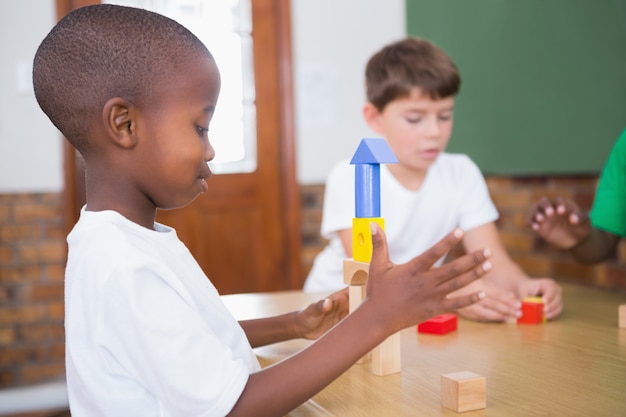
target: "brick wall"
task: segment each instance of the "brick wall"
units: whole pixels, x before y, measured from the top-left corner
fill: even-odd
[[[63,277],[66,254],[65,237],[61,204],[62,199],[60,194],[18,194],[14,195],[0,195],[0,388],[29,384],[64,374],[63,285]]]
[[[626,242],[621,242],[616,258],[597,266],[588,266],[578,263],[567,253],[550,246],[540,239],[526,226],[525,221],[530,206],[542,196],[561,196],[572,199],[585,209],[590,209],[597,184],[597,176],[569,176],[567,177],[523,177],[519,178],[499,177],[487,177],[487,183],[492,198],[500,214],[500,218],[497,223],[503,242],[513,259],[529,274],[536,277],[553,277],[559,280],[580,283],[611,289],[626,291]],[[302,233],[303,239],[301,272],[303,282],[316,255],[323,247],[325,242],[319,235],[324,185],[309,185],[301,187],[302,203]],[[456,247],[451,253],[451,257],[457,256],[463,252],[461,247]]]
[[[546,195],[554,197],[559,195],[574,200],[578,205],[586,210],[591,208],[597,182],[597,176],[576,176],[574,177],[531,178],[506,178],[488,177],[487,182],[492,198],[500,213],[500,218],[497,223],[504,244],[515,261],[532,276],[549,276],[564,281],[580,283],[610,289],[626,290],[626,242],[622,240],[614,258],[596,266],[584,265],[574,260],[569,253],[556,249],[539,238],[526,226],[525,221],[530,205],[542,196]]]

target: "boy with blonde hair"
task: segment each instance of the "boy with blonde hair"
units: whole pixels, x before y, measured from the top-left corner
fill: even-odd
[[[407,37],[384,47],[370,58],[365,71],[367,101],[363,109],[364,118],[373,131],[385,138],[400,163],[380,166],[381,215],[384,219],[391,259],[395,262],[406,262],[413,254],[423,252],[455,226],[466,231],[462,246],[469,253],[480,247],[489,247],[492,251],[492,271],[460,293],[482,290],[488,295],[477,304],[458,311],[466,317],[484,321],[503,321],[520,317],[521,299],[530,296],[543,296],[545,317],[556,318],[562,310],[561,289],[551,278],[532,279],[510,258],[501,241],[495,223],[498,213],[490,198],[486,184],[478,167],[466,155],[444,153],[452,132],[455,97],[459,90],[461,81],[456,65],[445,52],[429,41],[415,37]],[[347,160],[338,163],[329,174],[326,184],[321,234],[330,241],[316,259],[304,287],[308,291],[333,290],[343,287],[342,258],[351,257],[351,224],[354,213],[354,169]],[[443,264],[443,257],[436,265]]]

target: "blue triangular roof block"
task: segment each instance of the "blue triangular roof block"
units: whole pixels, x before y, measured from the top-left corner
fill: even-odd
[[[357,148],[357,149],[350,162],[350,164],[370,164],[393,163],[399,163],[393,152],[384,139],[380,138],[363,138]]]

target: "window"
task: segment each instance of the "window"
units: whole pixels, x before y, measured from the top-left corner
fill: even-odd
[[[216,157],[210,164],[212,171],[217,174],[224,173],[243,173],[255,171],[257,165],[256,148],[256,113],[253,56],[252,31],[251,0],[104,0],[103,3],[116,4],[147,9],[169,17],[177,21],[194,33],[208,48],[214,56],[220,70],[222,82],[220,98],[211,125],[209,137],[216,152]]]

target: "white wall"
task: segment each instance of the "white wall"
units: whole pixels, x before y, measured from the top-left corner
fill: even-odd
[[[366,63],[370,56],[387,43],[406,35],[405,12],[405,0],[292,0],[292,21],[294,68],[295,78],[297,177],[301,184],[323,183],[329,170],[338,160],[351,157],[362,137],[375,137],[363,120],[361,111],[365,100],[364,83],[364,71]]]
[[[39,108],[32,91],[31,71],[33,57],[40,42],[52,27],[55,21],[55,0],[30,0],[28,1],[1,1],[0,6],[0,54],[2,61],[0,68],[0,193],[47,192],[58,192],[63,189],[62,152],[62,137]]]
[[[365,64],[370,55],[386,43],[406,34],[404,0],[292,0],[292,22],[295,81],[297,177],[301,184],[322,183],[335,161],[351,156],[361,138],[373,136],[361,118],[361,109],[364,102],[363,74]],[[62,138],[38,107],[32,91],[30,74],[32,59],[39,43],[51,28],[55,20],[55,0],[50,0],[0,1],[0,53],[3,61],[0,70],[0,193],[43,192],[57,192],[63,189],[62,154]]]

